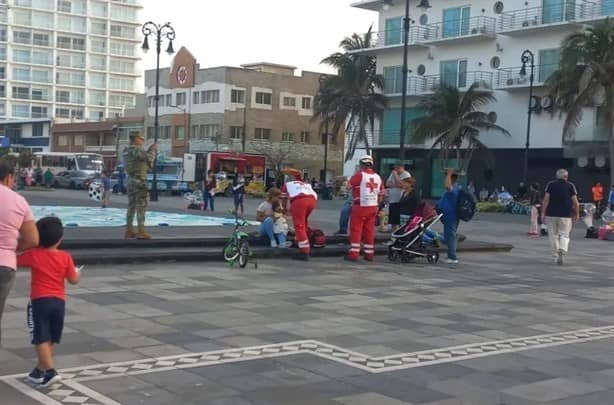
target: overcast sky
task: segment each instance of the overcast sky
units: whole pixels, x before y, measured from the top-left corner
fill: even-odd
[[[238,66],[242,64],[263,61],[292,65],[299,69],[320,72],[331,72],[330,68],[319,63],[323,58],[337,50],[339,41],[355,32],[361,33],[366,32],[372,23],[375,27],[378,13],[350,7],[353,0],[144,0],[143,19],[157,23],[170,22],[176,31],[175,51],[184,45],[194,54],[201,67],[227,66]],[[146,69],[155,68],[155,52],[149,52],[144,59]],[[161,56],[161,68],[169,65],[170,57],[165,52]]]

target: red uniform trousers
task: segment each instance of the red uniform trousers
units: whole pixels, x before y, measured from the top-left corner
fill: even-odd
[[[297,242],[300,252],[306,254],[310,254],[310,244],[308,234],[307,236],[308,220],[309,216],[316,206],[316,199],[311,196],[299,196],[290,201],[290,208],[295,230],[295,239]]]
[[[366,260],[372,260],[374,256],[375,240],[375,225],[378,208],[377,206],[369,207],[363,207],[356,204],[352,206],[350,221],[350,233],[349,237],[351,245],[348,256],[349,259],[358,259],[360,254],[361,246],[362,241]]]

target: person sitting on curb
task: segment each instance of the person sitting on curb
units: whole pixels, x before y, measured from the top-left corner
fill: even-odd
[[[285,238],[285,234],[283,235],[275,233],[274,228],[275,220],[274,216],[277,209],[282,207],[280,200],[282,193],[280,189],[274,187],[269,190],[267,200],[263,202],[258,206],[256,214],[256,220],[261,222],[259,233],[267,236],[271,247],[287,247]]]

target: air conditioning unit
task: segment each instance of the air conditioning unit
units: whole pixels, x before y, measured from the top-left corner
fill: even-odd
[[[509,86],[514,85],[514,79],[510,78],[508,80],[507,78],[506,84]]]

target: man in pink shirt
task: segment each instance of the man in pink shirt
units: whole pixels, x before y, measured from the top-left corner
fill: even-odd
[[[0,158],[0,323],[4,308],[5,302],[15,282],[15,274],[17,266],[16,251],[22,251],[37,246],[39,242],[39,236],[32,212],[26,200],[20,195],[13,191],[15,184],[15,168],[8,162]]]

